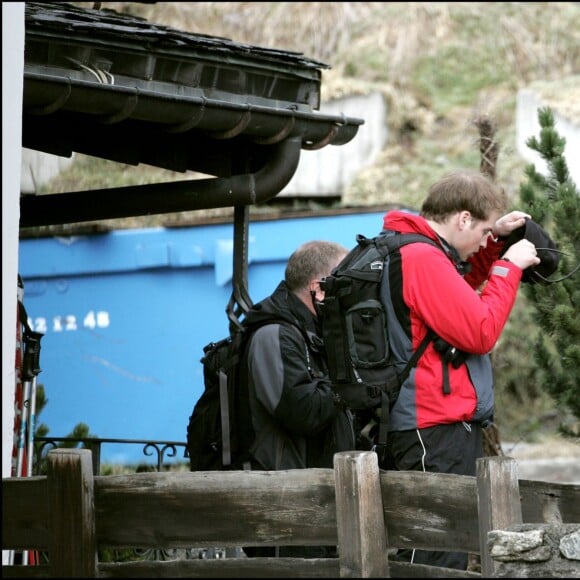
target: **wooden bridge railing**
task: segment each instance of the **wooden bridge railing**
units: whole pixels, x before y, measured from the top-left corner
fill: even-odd
[[[91,451],[83,449],[59,449],[48,452],[48,476],[3,479],[2,502],[2,542],[4,550],[38,550],[48,553],[47,566],[3,566],[2,577],[158,577],[345,577],[490,577],[496,564],[487,556],[487,532],[558,513],[562,521],[580,522],[580,485],[517,481],[515,460],[503,457],[490,457],[479,460],[477,477],[409,472],[379,472],[375,453],[358,451],[335,454],[335,468],[280,471],[182,472],[142,473],[93,477]],[[339,558],[320,559],[282,558],[233,558],[154,561],[105,562],[98,559],[103,550],[123,548],[185,549],[210,547],[273,546],[281,545],[338,545]],[[388,561],[390,549],[412,547],[481,553],[482,574],[456,571]]]

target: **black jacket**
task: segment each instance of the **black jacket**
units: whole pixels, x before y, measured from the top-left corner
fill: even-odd
[[[245,355],[241,371],[242,392],[246,392],[249,400],[254,439],[251,449],[252,468],[273,470],[321,467],[333,467],[333,455],[338,451],[354,449],[354,436],[351,412],[337,405],[327,376],[326,367],[317,332],[316,319],[301,301],[287,289],[285,282],[281,282],[272,295],[254,306],[245,318],[245,325],[262,324],[266,321],[273,322],[257,329],[251,337]]]

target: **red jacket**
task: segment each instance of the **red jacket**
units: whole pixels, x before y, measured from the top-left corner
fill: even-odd
[[[468,354],[465,363],[456,368],[447,362],[450,394],[443,393],[443,361],[431,342],[419,360],[416,368],[405,382],[391,415],[391,430],[399,431],[461,421],[480,421],[491,418],[493,411],[493,379],[489,354],[497,342],[515,302],[522,271],[510,262],[496,259],[503,244],[490,238],[487,245],[470,259],[471,271],[463,277],[449,254],[428,244],[420,243],[409,244],[401,248],[398,257],[392,258],[386,268],[389,272],[389,291],[398,313],[388,312],[390,341],[394,353],[409,352],[417,348],[429,328],[450,345]],[[423,217],[399,211],[392,211],[385,215],[384,228],[404,233],[411,232],[420,233],[438,241],[438,237]]]

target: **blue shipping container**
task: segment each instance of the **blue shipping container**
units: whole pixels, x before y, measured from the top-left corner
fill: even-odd
[[[93,235],[20,240],[19,267],[24,283],[24,302],[32,329],[44,333],[41,343],[39,384],[43,384],[49,401],[36,421],[48,425],[50,437],[64,437],[80,422],[86,423],[95,437],[108,438],[185,441],[188,418],[203,389],[201,359],[203,346],[228,334],[225,308],[230,297],[233,262],[233,224],[221,224],[172,229],[160,228],[117,231]],[[371,237],[380,231],[384,212],[252,222],[249,228],[248,288],[254,303],[268,295],[282,278],[288,257],[301,243],[315,239],[333,240],[351,248],[358,232]],[[140,446],[104,445],[101,461],[126,464],[143,460]]]

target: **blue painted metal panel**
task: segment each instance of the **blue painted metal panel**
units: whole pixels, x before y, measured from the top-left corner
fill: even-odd
[[[204,344],[227,335],[228,326],[225,309],[230,296],[233,264],[233,227],[230,223],[177,229],[158,228],[118,231],[95,235],[21,240],[19,251],[19,265],[24,284],[24,299],[32,329],[45,333],[41,343],[39,383],[45,386],[48,402],[37,421],[49,426],[49,436],[64,437],[80,422],[86,423],[94,436],[109,438],[185,441],[189,415],[203,388],[202,368],[199,362]],[[269,294],[283,277],[287,259],[297,246],[311,239],[328,239],[352,248],[356,234],[375,235],[382,226],[383,212],[254,222],[249,227],[249,292],[255,302]],[[103,446],[102,461],[129,463],[143,460],[139,446]]]

